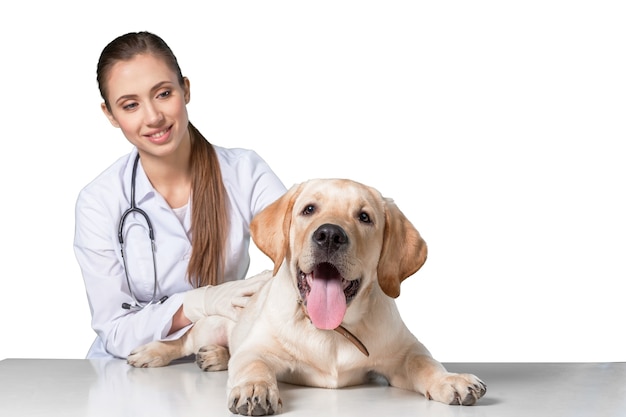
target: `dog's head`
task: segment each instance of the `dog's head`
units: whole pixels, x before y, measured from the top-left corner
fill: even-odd
[[[251,235],[258,248],[273,260],[275,274],[285,260],[309,315],[316,328],[333,329],[340,325],[346,312],[347,306],[363,290],[377,281],[384,293],[394,298],[400,294],[400,283],[419,269],[426,260],[427,246],[416,229],[390,199],[383,198],[379,192],[372,188],[350,180],[340,179],[316,179],[292,187],[287,193],[256,216],[251,223]]]

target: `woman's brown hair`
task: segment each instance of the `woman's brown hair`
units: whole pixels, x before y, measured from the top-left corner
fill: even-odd
[[[192,253],[187,272],[187,278],[191,284],[197,287],[207,285],[217,285],[223,281],[225,254],[229,225],[227,213],[227,200],[217,156],[213,147],[190,122],[188,126],[191,144],[190,164],[192,176]],[[127,61],[139,54],[150,54],[161,58],[177,76],[180,85],[184,87],[184,78],[175,56],[167,44],[158,36],[148,32],[132,32],[120,36],[108,44],[101,53],[97,68],[97,80],[100,93],[109,111],[111,111],[110,104],[107,98],[107,78],[112,66],[119,61]]]

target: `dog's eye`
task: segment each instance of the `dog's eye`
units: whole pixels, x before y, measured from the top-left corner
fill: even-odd
[[[364,212],[361,212],[359,215],[359,220],[364,223],[371,223],[371,220],[368,214]]]
[[[309,205],[305,207],[305,208],[302,212],[303,215],[309,215],[313,214],[315,210],[315,206],[313,205]]]

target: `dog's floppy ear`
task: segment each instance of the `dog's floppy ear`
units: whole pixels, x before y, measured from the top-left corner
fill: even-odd
[[[295,200],[300,192],[302,184],[292,186],[284,195],[268,206],[253,218],[250,227],[251,236],[258,248],[274,262],[274,269],[273,274],[276,274],[284,259],[288,256],[289,246],[289,232],[291,223],[292,211]]]
[[[400,293],[400,283],[406,278],[418,271],[427,259],[427,246],[419,233],[391,199],[385,199],[385,225],[383,245],[378,266],[378,278],[380,287],[389,297],[396,298]]]

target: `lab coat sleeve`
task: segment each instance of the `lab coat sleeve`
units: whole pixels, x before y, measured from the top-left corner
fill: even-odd
[[[250,197],[250,208],[252,217],[253,217],[284,194],[286,189],[283,183],[264,160],[254,151],[250,151],[249,155],[250,161],[248,165],[253,171],[248,174],[252,181],[252,187]]]
[[[182,304],[183,293],[173,294],[163,304],[151,305],[141,310],[128,310],[121,307],[123,302],[132,303],[133,300],[129,292],[119,251],[117,236],[118,208],[115,201],[110,201],[107,205],[107,190],[82,190],[76,203],[74,251],[82,272],[92,317],[92,327],[102,341],[107,353],[124,359],[135,348],[151,341],[165,339],[170,328],[173,315]],[[178,332],[171,337],[178,337],[183,332]]]

